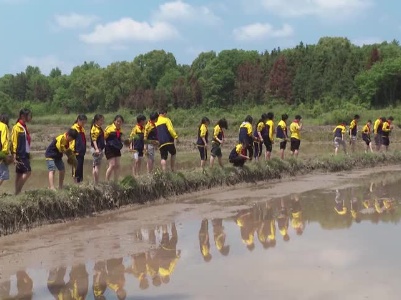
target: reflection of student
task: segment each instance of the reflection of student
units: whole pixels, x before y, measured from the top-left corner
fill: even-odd
[[[88,292],[89,284],[89,279],[88,277],[89,275],[84,264],[80,264],[72,267],[69,275],[70,279],[67,285],[69,289],[70,293],[72,299],[77,300],[85,300]]]
[[[222,255],[226,256],[228,255],[230,250],[230,246],[229,245],[225,245],[226,233],[225,235],[223,224],[223,220],[220,218],[216,219],[212,219],[213,230],[214,240],[216,248]]]
[[[257,236],[259,241],[262,245],[264,249],[268,249],[272,245],[271,240],[272,229],[271,225],[274,218],[273,214],[273,210],[270,204],[266,202],[264,210],[261,206],[260,208],[258,217]],[[274,239],[275,241],[275,236]]]
[[[159,265],[160,261],[159,260],[159,256],[157,255],[157,251],[151,250],[150,251],[146,253],[146,266],[147,274],[151,277],[153,286],[160,286],[161,284],[161,279],[159,273]]]
[[[299,197],[298,196],[294,196],[294,197],[291,201],[291,225],[292,227],[295,231],[297,235],[302,235],[302,234],[304,230],[304,225],[302,213],[302,209]]]
[[[360,206],[357,198],[355,197],[353,197],[350,201],[350,205],[351,215],[353,219],[356,223],[360,223],[361,222],[360,211]]]
[[[123,258],[113,258],[115,259],[110,259],[106,261],[107,273],[107,278],[106,280],[108,288],[115,292],[118,299],[121,300],[126,298],[126,292],[124,288],[125,284],[125,276],[124,274],[125,268],[123,264]]]
[[[277,222],[277,226],[281,235],[282,235],[284,241],[289,241],[290,239],[289,235],[288,234],[289,221],[289,217],[287,208],[283,199],[281,199],[280,204],[280,210],[278,215],[276,219]]]
[[[160,261],[159,268],[159,272],[162,282],[166,284],[169,283],[171,275],[174,271],[179,258],[180,258],[180,251],[176,249],[178,241],[178,236],[176,227],[175,223],[172,223],[171,228],[171,238],[170,238],[167,230],[167,226],[162,226],[162,238],[158,252]]]
[[[106,263],[102,261],[101,262],[97,262],[94,267],[93,276],[93,292],[95,300],[105,300],[104,292],[106,291],[107,287],[107,276]]]
[[[252,210],[248,210],[239,213],[236,219],[236,223],[240,228],[241,237],[243,242],[251,252],[255,248],[254,239],[255,225],[254,218],[252,214]]]
[[[139,288],[143,290],[148,288],[149,284],[147,276],[146,258],[146,254],[143,252],[136,254],[132,255],[132,267],[127,270],[128,272],[133,274],[135,278],[139,279]]]
[[[205,262],[209,262],[212,258],[212,256],[210,253],[210,243],[208,229],[208,221],[207,219],[203,219],[201,223],[201,227],[199,233],[199,241],[200,251],[202,255]]]
[[[17,294],[16,299],[21,299],[28,300],[32,299],[33,295],[33,281],[25,271],[19,271],[16,273],[17,281],[17,289],[18,293]]]
[[[58,267],[60,268],[55,268],[49,271],[49,277],[48,275],[47,285],[49,292],[53,295],[54,299],[63,299],[67,298],[68,300],[66,285],[64,279],[66,272],[66,268],[64,267]]]
[[[346,215],[347,211],[347,207],[345,205],[345,201],[339,198],[341,197],[340,193],[337,189],[336,191],[335,204],[335,208],[334,208],[337,213],[337,214],[342,215]]]

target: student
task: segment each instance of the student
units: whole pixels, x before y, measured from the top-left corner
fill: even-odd
[[[178,136],[174,129],[173,125],[170,119],[166,117],[167,113],[167,109],[162,109],[159,113],[158,121],[156,123],[157,133],[161,158],[161,162],[162,170],[166,171],[167,166],[166,166],[169,152],[171,156],[170,164],[171,166],[171,171],[175,171],[176,148],[176,144],[178,140]]]
[[[224,231],[223,220],[224,219],[218,218],[216,219],[212,219],[213,231],[214,240],[216,249],[224,256],[228,255],[230,250],[230,246],[226,244],[226,235]]]
[[[265,159],[268,160],[271,158],[272,147],[274,142],[274,123],[273,118],[274,120],[274,114],[270,112],[268,114],[267,112],[266,130],[268,134],[266,139],[265,137],[264,139],[264,143],[266,148]]]
[[[130,135],[130,142],[131,140],[130,148],[133,152],[132,176],[138,176],[140,172],[141,168],[142,161],[144,154],[144,141],[145,129],[146,117],[141,114],[137,116],[137,124],[133,128]]]
[[[116,115],[112,124],[106,127],[104,132],[106,145],[105,146],[105,155],[108,162],[108,168],[106,172],[106,181],[110,181],[112,174],[114,175],[114,181],[117,181],[119,176],[120,166],[121,149],[123,148],[122,138],[123,132],[122,134],[121,128],[124,122],[124,118],[120,115]]]
[[[290,239],[290,237],[288,233],[289,223],[289,216],[287,207],[285,202],[284,199],[281,199],[280,204],[279,213],[276,219],[278,229],[283,238],[283,242],[284,241],[288,242]]]
[[[218,122],[216,126],[214,127],[212,144],[211,151],[210,163],[210,167],[213,167],[215,158],[217,157],[220,166],[223,167],[221,146],[222,146],[225,140],[224,137],[224,133],[223,129],[228,130],[228,126],[227,122],[225,118],[221,118]]]
[[[155,154],[155,148],[156,150],[158,144],[156,123],[158,119],[159,114],[156,112],[154,112],[150,114],[150,118],[148,122],[145,127],[144,139],[145,143],[145,151],[147,154],[147,170],[149,174],[153,171]]]
[[[248,152],[248,156],[250,160],[252,160],[253,154],[253,139],[254,141],[252,129],[253,118],[249,115],[248,115],[240,126],[239,133],[239,143],[244,144],[245,146],[246,151]]]
[[[99,181],[99,170],[101,166],[105,144],[104,131],[102,127],[104,123],[104,116],[100,114],[96,114],[92,121],[90,133],[91,137],[91,149],[93,160],[93,170],[92,172],[95,186]]]
[[[31,137],[26,124],[30,122],[32,118],[32,112],[28,109],[25,108],[20,110],[18,119],[17,123],[13,126],[11,136],[11,151],[16,167],[15,192],[16,195],[20,193],[24,185],[30,176],[31,174],[30,155]]]
[[[3,182],[9,180],[9,171],[8,164],[13,162],[12,157],[10,154],[10,149],[9,136],[10,138],[9,129],[9,119],[8,115],[4,114],[1,114],[0,117],[0,173],[0,186],[1,186]]]
[[[280,158],[283,159],[284,159],[284,152],[286,148],[288,137],[287,123],[286,123],[288,119],[288,115],[287,114],[283,114],[282,117],[282,119],[280,120],[276,129],[276,137],[280,142]]]
[[[381,147],[382,137],[382,133],[383,119],[385,119],[384,117],[380,117],[375,121],[373,130],[375,143],[377,153],[378,152],[379,152]]]
[[[344,139],[344,135],[346,132],[345,122],[341,122],[341,124],[335,127],[334,131],[333,129],[334,136],[335,154],[336,155],[337,155],[339,146],[341,145],[342,146],[345,154],[347,154],[346,148],[346,144]]]
[[[381,144],[385,147],[385,151],[387,152],[390,144],[390,140],[389,137],[393,127],[392,123],[394,119],[391,115],[387,120],[384,118],[383,117],[382,135],[382,140]]]
[[[263,150],[264,137],[265,138],[267,138],[266,123],[265,125],[267,118],[267,114],[262,114],[261,118],[258,122],[255,128],[254,133],[254,143],[253,141],[254,147],[254,156],[255,160],[257,160],[261,157]]]
[[[291,140],[291,154],[297,158],[298,157],[301,140],[300,139],[300,130],[301,132],[303,126],[301,122],[302,118],[300,115],[296,115],[294,120],[291,124],[290,126]]]
[[[64,134],[62,134],[53,139],[53,140],[47,148],[45,154],[47,167],[48,171],[49,189],[56,190],[54,184],[54,177],[56,169],[59,171],[59,189],[62,189],[65,175],[65,167],[62,158],[65,152],[70,160],[70,156],[75,156],[71,150],[69,155],[68,153],[68,149],[71,142],[77,138],[78,132],[74,129],[70,129]]]
[[[371,130],[372,122],[373,121],[369,120],[368,121],[364,126],[362,130],[362,138],[366,145],[365,153],[367,153],[370,148],[370,150],[371,154],[373,152],[371,140]]]
[[[83,181],[83,177],[84,159],[86,152],[86,139],[84,126],[86,125],[87,121],[87,116],[83,114],[80,114],[71,128],[77,130],[78,134],[76,139],[70,143],[70,149],[75,153],[77,160],[77,165],[73,173],[73,176],[76,183],[80,183]]]
[[[342,216],[347,214],[347,208],[345,204],[345,200],[340,198],[341,196],[340,192],[337,190],[336,189],[335,204],[334,210],[337,212],[338,215],[342,215]]]
[[[204,168],[206,163],[207,158],[208,138],[208,125],[210,124],[210,120],[206,117],[203,117],[199,126],[198,131],[197,145],[200,155],[201,163],[201,167]]]
[[[357,114],[356,114],[350,124],[349,129],[350,143],[352,152],[355,152],[355,148],[357,136],[357,132],[358,132],[357,128],[357,124],[360,118],[361,117]]]
[[[229,156],[229,162],[233,164],[233,166],[238,167],[243,167],[245,163],[245,161],[250,159],[249,156],[246,155],[246,143],[244,142],[240,143],[238,143],[231,151],[230,155]]]

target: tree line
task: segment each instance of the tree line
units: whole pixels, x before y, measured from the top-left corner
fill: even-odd
[[[113,111],[123,108],[139,110],[156,108],[162,106],[179,108],[206,107],[228,107],[238,105],[256,105],[267,104],[272,101],[290,105],[307,105],[311,107],[318,103],[334,103],[338,101],[350,101],[368,108],[378,108],[396,104],[401,98],[401,48],[398,41],[386,42],[379,44],[359,46],[352,44],[347,38],[337,37],[323,37],[315,45],[305,45],[301,43],[293,48],[283,50],[279,48],[262,52],[233,49],[219,52],[203,52],[189,65],[178,64],[173,54],[162,50],[156,50],[137,56],[131,61],[115,62],[104,68],[94,62],[85,62],[81,65],[74,67],[70,74],[63,74],[59,68],[52,69],[49,75],[44,75],[37,66],[28,66],[25,71],[15,74],[6,74],[0,78],[0,110],[7,112],[11,104],[27,102],[44,104],[47,112],[78,112]]]

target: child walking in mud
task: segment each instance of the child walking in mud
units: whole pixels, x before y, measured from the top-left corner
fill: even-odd
[[[366,145],[365,153],[368,153],[369,149],[372,154],[373,152],[371,140],[371,130],[372,122],[373,121],[369,120],[368,121],[364,126],[362,130],[362,138]]]
[[[133,153],[132,176],[138,176],[140,173],[142,162],[144,155],[144,150],[145,146],[144,142],[145,128],[146,117],[142,114],[137,116],[137,124],[133,128],[130,135],[130,139],[131,143],[130,145],[130,149]]]
[[[198,128],[197,147],[199,151],[200,154],[201,164],[200,163],[201,168],[204,168],[206,164],[207,159],[208,139],[208,125],[210,124],[210,120],[206,117],[203,117],[200,124]]]
[[[92,121],[90,133],[91,139],[91,150],[93,161],[93,169],[92,173],[95,186],[99,181],[99,171],[102,161],[103,153],[105,146],[104,132],[102,126],[104,122],[104,116],[100,114],[96,114]]]
[[[221,118],[218,122],[214,128],[213,135],[212,145],[211,149],[210,166],[211,167],[213,167],[215,158],[216,158],[217,156],[220,167],[223,167],[221,146],[223,145],[224,141],[224,130],[222,129],[228,130],[228,126],[227,122],[225,118]]]
[[[344,136],[346,132],[345,122],[341,122],[338,126],[337,125],[333,131],[334,135],[335,156],[336,155],[338,154],[338,149],[341,145],[342,146],[344,153],[347,154],[346,145],[344,138]]]

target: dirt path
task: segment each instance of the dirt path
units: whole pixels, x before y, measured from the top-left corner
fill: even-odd
[[[135,241],[135,231],[157,225],[162,225],[175,221],[178,225],[185,220],[231,216],[234,212],[255,202],[255,198],[263,201],[295,193],[300,193],[316,189],[334,189],[338,187],[344,188],[356,184],[359,178],[381,171],[401,171],[401,166],[387,167],[355,171],[347,173],[317,174],[251,185],[240,185],[235,187],[214,189],[185,195],[172,199],[163,199],[148,205],[126,207],[120,210],[101,214],[97,216],[66,223],[45,226],[28,231],[0,238],[0,282],[20,269],[40,267],[49,269],[58,265],[70,265],[91,260],[98,260],[113,257],[122,257],[150,248],[148,243]]]

